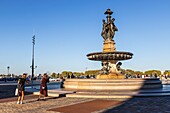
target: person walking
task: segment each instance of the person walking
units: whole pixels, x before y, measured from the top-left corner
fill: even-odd
[[[25,89],[25,83],[27,83],[28,85],[29,81],[27,79],[26,81],[27,73],[23,73],[22,77],[18,79],[18,85],[17,83],[18,93],[18,99],[17,104],[23,104],[23,102],[25,94],[24,95]]]
[[[45,100],[45,97],[49,96],[48,95],[48,91],[47,84],[49,81],[49,79],[47,73],[45,73],[44,72],[43,77],[41,81],[40,88],[40,93],[38,98],[37,101],[40,101],[42,94],[44,96],[43,100]]]

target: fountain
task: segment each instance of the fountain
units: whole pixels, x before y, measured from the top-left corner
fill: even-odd
[[[159,95],[152,92],[162,92],[161,87],[162,89],[162,86],[161,81],[157,78],[150,78],[144,79],[140,78],[130,79],[125,79],[124,73],[125,73],[123,69],[119,67],[123,64],[119,61],[131,59],[133,55],[132,53],[128,52],[116,51],[115,43],[113,39],[116,31],[119,29],[115,26],[114,22],[115,18],[111,18],[111,16],[113,12],[109,9],[107,9],[107,11],[103,14],[107,14],[106,19],[107,17],[107,21],[106,23],[104,19],[103,22],[103,29],[101,34],[104,40],[103,47],[103,51],[101,52],[96,52],[87,54],[87,56],[89,60],[100,61],[102,62],[102,68],[98,75],[97,74],[96,79],[66,79],[64,83],[64,86],[65,90],[72,90],[76,92],[75,94],[70,94],[65,96],[70,97],[74,97],[95,98],[129,98],[133,96],[141,96],[140,92],[145,93],[144,96],[148,95],[149,92],[153,94],[149,94],[150,95]]]
[[[133,54],[129,52],[124,52],[116,51],[115,43],[113,39],[115,34],[115,31],[118,31],[118,29],[115,25],[114,23],[115,19],[113,18],[111,18],[111,16],[113,12],[109,9],[107,9],[107,11],[103,14],[106,14],[107,22],[103,19],[103,27],[102,32],[101,34],[104,40],[103,47],[103,52],[96,52],[88,54],[87,56],[89,60],[100,61],[102,62],[102,68],[100,72],[100,74],[98,74],[96,78],[99,79],[124,79],[124,72],[121,70],[120,65],[121,67],[122,63],[117,61],[123,60],[127,60],[132,58]]]

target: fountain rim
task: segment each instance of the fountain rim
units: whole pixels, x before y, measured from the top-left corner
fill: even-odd
[[[90,60],[99,61],[112,60],[127,60],[132,58],[133,54],[134,53],[120,51],[115,51],[111,52],[96,52],[90,53],[86,55],[88,57],[94,55],[100,55],[98,56],[106,54],[108,55],[115,54],[115,55],[118,54],[124,54],[132,56],[129,58],[123,58],[119,57],[121,58],[111,59],[113,58],[110,59],[106,58],[105,60],[105,58],[101,60],[102,59],[87,58]]]
[[[125,54],[132,55],[133,57],[133,53],[129,52],[117,51],[113,51],[115,52],[95,52],[87,54],[86,56],[88,56],[96,54],[96,55],[101,54]]]

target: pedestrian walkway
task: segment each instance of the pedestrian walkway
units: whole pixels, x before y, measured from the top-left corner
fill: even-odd
[[[86,99],[64,98],[66,97],[60,98],[53,98],[55,97],[49,98],[45,101],[35,101],[37,100],[37,96],[28,96],[31,98],[29,98],[26,96],[24,103],[24,104],[20,105],[22,104],[16,104],[17,101],[14,99],[18,99],[16,97],[5,99],[0,99],[1,103],[0,101],[0,113],[57,113],[54,111],[47,111],[50,109],[67,105],[71,105],[77,103],[85,102],[88,101],[92,100],[90,99]]]
[[[37,97],[38,96],[32,95],[26,95],[25,100],[25,104],[21,105],[22,104],[16,104],[16,101],[17,97],[2,99],[0,99],[0,113],[79,113],[128,113],[170,113],[170,96],[158,97],[134,97],[128,100],[122,101],[120,101],[112,99],[99,99],[79,98],[69,98],[65,97],[57,98],[50,97],[45,101],[36,101]]]

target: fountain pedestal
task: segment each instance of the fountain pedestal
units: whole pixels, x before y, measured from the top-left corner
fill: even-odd
[[[107,75],[108,74],[100,74],[96,76],[96,79],[101,79],[105,80],[110,79],[124,79],[125,78],[124,75],[123,75],[119,73],[118,73],[114,72],[116,73],[111,73]]]
[[[108,41],[104,41],[103,46],[103,52],[114,52],[116,49],[114,40],[106,40]]]
[[[121,74],[121,72],[119,72],[116,66],[117,60],[110,60],[106,62],[108,63],[108,67],[105,68],[109,68],[109,74],[98,74],[96,77],[96,79],[124,79],[125,78],[124,75]],[[106,40],[105,42],[104,40],[103,47],[103,53],[106,52],[115,52],[116,50],[115,44],[114,40]]]

